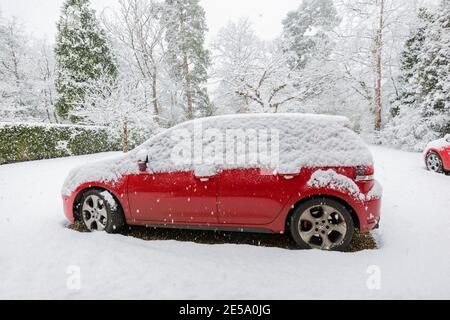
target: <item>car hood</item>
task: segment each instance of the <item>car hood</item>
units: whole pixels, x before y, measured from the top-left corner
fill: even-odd
[[[139,168],[136,163],[136,152],[133,152],[123,155],[108,157],[108,158],[82,165],[75,168],[70,172],[64,183],[62,190],[62,195],[69,196],[81,185],[87,183],[101,182],[104,183],[117,181],[127,174],[135,174],[139,173]]]

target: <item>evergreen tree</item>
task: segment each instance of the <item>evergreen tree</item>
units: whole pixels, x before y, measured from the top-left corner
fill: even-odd
[[[56,77],[56,88],[59,96],[56,105],[57,112],[62,118],[67,118],[70,110],[76,105],[83,104],[86,84],[96,80],[107,75],[114,79],[117,74],[117,69],[104,32],[101,28],[95,15],[95,11],[91,9],[89,0],[66,0],[62,9],[62,14],[57,26],[58,31],[57,40],[55,51],[57,64]]]
[[[291,53],[291,58],[290,62],[291,66],[299,69],[304,68],[310,59],[318,53],[325,54],[327,53],[330,41],[327,33],[335,28],[341,21],[338,16],[336,8],[332,0],[304,0],[301,5],[297,10],[289,12],[287,16],[283,21],[283,39],[285,43],[285,50]]]
[[[186,103],[186,119],[192,119],[196,117],[207,116],[212,115],[212,109],[208,94],[206,87],[208,76],[207,70],[210,65],[210,55],[209,51],[205,49],[205,36],[207,28],[204,8],[200,7],[199,0],[166,0],[166,10],[164,21],[166,27],[167,57],[168,63],[171,68],[171,78],[181,84]]]
[[[422,50],[426,40],[426,35],[428,24],[432,22],[433,17],[426,9],[422,8],[419,13],[419,18],[421,22],[420,26],[411,35],[406,41],[404,51],[402,52],[400,65],[402,74],[399,81],[401,85],[402,90],[397,98],[393,102],[391,110],[391,114],[395,117],[399,114],[401,105],[406,106],[411,106],[416,102],[415,89],[418,83],[418,81],[419,68],[421,64],[420,58]]]
[[[421,9],[420,14],[421,25],[417,28],[406,42],[401,65],[402,76],[401,78],[402,90],[393,104],[392,113],[394,117],[387,129],[388,139],[395,144],[408,149],[421,150],[430,141],[450,133],[450,9],[443,0],[440,10],[432,13],[425,9]]]

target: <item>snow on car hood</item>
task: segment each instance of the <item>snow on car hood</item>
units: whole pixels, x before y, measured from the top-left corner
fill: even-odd
[[[69,197],[81,184],[93,182],[112,182],[120,180],[124,175],[131,174],[135,174],[139,173],[139,169],[136,163],[136,157],[134,152],[127,154],[113,157],[83,165],[76,168],[71,171],[66,179],[62,189],[62,194]]]
[[[204,158],[202,163],[178,163],[173,161],[173,151],[178,142],[173,136],[181,131],[188,132],[192,137],[196,135],[196,128],[201,127],[204,133],[211,129],[223,133],[226,140],[226,132],[233,130],[248,130],[255,132],[266,130],[276,130],[279,138],[279,156],[277,168],[269,168],[281,173],[298,173],[301,168],[354,166],[373,165],[372,155],[360,137],[350,129],[350,123],[347,118],[330,116],[295,114],[259,114],[257,115],[235,115],[206,118],[195,120],[178,125],[157,135],[136,149],[125,155],[82,166],[73,170],[67,178],[63,188],[63,195],[70,195],[80,184],[94,182],[115,182],[125,175],[140,173],[137,162],[144,149],[149,157],[149,169],[155,173],[180,172],[187,171],[208,172],[212,162],[216,171],[224,170],[256,168],[268,169],[267,163],[231,163]],[[213,141],[205,139],[203,134],[202,145],[204,149],[210,148]],[[250,157],[250,148],[246,148],[246,158]],[[269,135],[267,141],[270,145],[274,137]],[[244,143],[249,141],[244,137]]]
[[[432,148],[437,149],[442,149],[450,146],[450,142],[448,142],[445,138],[441,138],[443,139],[436,140],[428,144],[426,150],[427,148],[427,150]]]

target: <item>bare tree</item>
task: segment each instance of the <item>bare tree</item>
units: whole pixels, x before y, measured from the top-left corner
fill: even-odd
[[[127,53],[131,53],[132,60],[131,63],[140,74],[143,80],[149,84],[150,92],[150,102],[155,116],[159,117],[161,113],[161,107],[158,97],[158,85],[164,54],[164,46],[163,42],[164,32],[164,27],[160,20],[162,12],[161,4],[152,0],[119,0],[119,10],[110,12],[104,12],[103,19],[106,28],[114,39],[122,46],[126,48],[124,60],[130,63]]]
[[[336,32],[338,47],[335,53],[336,62],[343,66],[344,74],[343,80],[347,82],[355,94],[360,96],[367,105],[373,120],[373,127],[375,131],[381,131],[384,118],[388,113],[384,105],[389,102],[391,95],[395,94],[397,84],[395,80],[399,71],[399,58],[404,41],[408,35],[410,25],[415,18],[421,0],[338,0],[338,9],[345,18],[343,22]]]
[[[108,128],[112,137],[117,141],[122,141],[122,149],[126,154],[130,149],[130,142],[137,139],[131,139],[132,131],[137,132],[141,135],[140,142],[145,141],[152,134],[146,131],[156,130],[154,119],[151,111],[146,106],[144,96],[142,93],[143,86],[137,81],[126,75],[119,77],[114,83],[106,76],[96,81],[88,83],[86,94],[86,100],[83,104],[75,105],[73,110],[70,114],[80,119],[80,123],[88,125],[93,125],[104,126]]]
[[[242,19],[236,23],[229,23],[219,34],[213,46],[215,63],[214,76],[220,81],[219,90],[225,95],[235,95],[231,97],[230,104],[238,97],[244,106],[239,106],[237,112],[248,112],[252,110],[266,112],[278,113],[281,107],[298,98],[302,91],[294,87],[294,81],[296,69],[290,67],[287,61],[287,57],[281,47],[281,43],[277,40],[269,42],[262,41],[255,35],[249,20]]]
[[[47,118],[50,123],[54,122],[59,123],[59,119],[56,114],[54,106],[55,100],[55,89],[54,85],[55,77],[55,61],[52,49],[45,40],[37,41],[34,45],[34,54],[33,61],[34,59],[36,73],[34,77],[37,85],[37,94],[39,95],[43,110],[45,110]]]
[[[24,79],[24,75],[21,69],[24,59],[26,41],[23,32],[23,28],[15,17],[8,21],[2,26],[2,37],[0,45],[1,46],[0,73],[5,77],[13,78],[17,85]]]
[[[380,132],[382,125],[382,65],[383,43],[383,35],[385,15],[385,0],[376,0],[376,4],[378,7],[379,16],[378,14],[378,26],[375,33],[374,40],[374,44],[373,53],[375,65],[375,99],[374,103],[375,107],[375,130]]]

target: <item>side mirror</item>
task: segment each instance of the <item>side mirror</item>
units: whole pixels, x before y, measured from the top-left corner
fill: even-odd
[[[149,158],[147,150],[142,150],[137,153],[137,163],[141,172],[145,172],[147,169]]]
[[[445,140],[450,143],[450,134],[448,134],[445,136]]]

